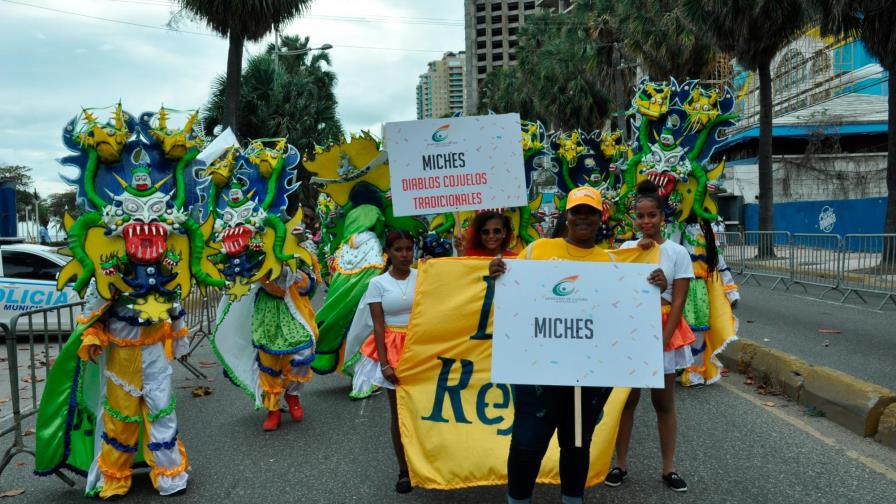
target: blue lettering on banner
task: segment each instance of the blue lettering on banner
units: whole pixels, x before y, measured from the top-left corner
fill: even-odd
[[[437,381],[432,410],[430,414],[422,419],[428,421],[443,423],[451,422],[443,414],[446,397],[449,401],[455,423],[473,424],[466,416],[463,409],[462,394],[470,384],[474,369],[474,364],[471,360],[448,358],[440,356],[436,358],[441,361],[442,365]],[[489,413],[488,408],[495,410],[507,410],[512,404],[512,388],[505,384],[484,383],[476,393],[476,414],[479,421],[484,425],[492,426],[502,424],[505,420],[505,416],[499,414],[492,417]],[[459,361],[461,366],[460,376],[456,384],[449,385],[448,381],[452,366]],[[487,398],[489,391],[495,388],[500,394],[500,400],[490,403]],[[512,430],[512,423],[505,428],[497,428],[496,433],[502,436],[510,435]]]

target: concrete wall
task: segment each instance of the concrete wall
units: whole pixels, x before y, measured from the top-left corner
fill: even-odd
[[[774,197],[776,203],[813,200],[836,200],[886,197],[886,153],[844,153],[839,154],[780,156],[773,157]],[[741,160],[728,163],[725,170],[726,180],[725,186],[730,193],[743,196],[746,204],[758,202],[758,166],[755,159]]]

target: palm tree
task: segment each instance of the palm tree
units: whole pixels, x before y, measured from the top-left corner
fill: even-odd
[[[696,35],[713,43],[719,50],[735,57],[740,65],[750,70],[758,70],[760,108],[758,158],[759,184],[759,230],[772,231],[774,227],[773,215],[772,128],[773,105],[772,101],[771,62],[780,49],[803,32],[812,21],[811,12],[805,0],[733,0],[727,1],[681,0],[680,8],[685,21],[691,25]],[[773,240],[766,239],[759,242],[759,257],[774,257]]]
[[[888,72],[888,150],[886,182],[888,193],[888,198],[884,224],[884,233],[896,234],[896,80],[892,77],[896,71],[896,11],[888,0],[811,0],[821,13],[821,26],[824,33],[834,35],[845,34],[860,40],[871,55],[873,55]],[[885,241],[882,263],[891,266],[896,265],[896,244],[893,240]]]
[[[582,130],[600,129],[610,115],[613,101],[610,95],[610,84],[612,80],[611,54],[614,44],[595,39],[592,28],[584,17],[592,11],[578,6],[568,15],[559,15],[543,13],[527,17],[526,24],[519,32],[519,46],[517,50],[520,72],[535,105],[536,113],[551,129]]]
[[[332,63],[327,52],[301,53],[274,58],[275,48],[271,43],[263,53],[251,56],[242,74],[242,85],[238,111],[241,122],[240,136],[247,138],[285,137],[305,155],[313,155],[315,145],[328,145],[343,139],[342,123],[337,116],[337,102],[334,90],[336,82],[336,74],[327,68]],[[213,83],[208,104],[204,107],[201,119],[205,130],[210,131],[222,121],[225,109],[227,78],[221,74]],[[310,39],[286,35],[281,41],[281,48],[292,51],[300,51],[308,48]],[[303,204],[313,204],[317,196],[307,182],[309,177],[306,171],[300,169],[300,177],[303,181],[300,198]]]
[[[601,8],[612,15],[615,30],[622,38],[625,51],[636,57],[641,65],[651,76],[660,80],[673,76],[680,82],[690,79],[709,78],[718,59],[718,52],[712,44],[696,35],[691,27],[681,17],[677,11],[681,0],[655,0],[648,2],[619,2],[615,0],[602,0]]]
[[[243,48],[245,41],[258,41],[267,34],[301,15],[312,0],[175,0],[183,11],[205,22],[212,30],[229,39],[223,121],[224,126],[228,126],[237,131],[241,78]]]
[[[533,121],[538,120],[544,120],[537,114],[532,98],[526,90],[525,80],[521,77],[519,65],[511,67],[500,67],[488,73],[479,94],[479,102],[477,106],[477,113],[484,114],[489,112],[502,113],[509,113],[514,112],[519,113],[522,119]]]

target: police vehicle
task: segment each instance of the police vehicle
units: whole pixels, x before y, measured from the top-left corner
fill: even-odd
[[[31,244],[0,245],[0,336],[5,336],[8,332],[12,318],[23,312],[36,309],[52,307],[80,301],[80,296],[68,286],[62,291],[56,290],[56,280],[59,273],[70,258],[59,254],[54,247]],[[62,310],[58,321],[56,311],[46,311],[46,331],[44,331],[44,314],[33,316],[33,327],[36,332],[68,332],[72,330],[69,310]],[[28,319],[21,319],[18,325],[18,331],[28,330]],[[81,312],[76,307],[72,313],[76,316]]]

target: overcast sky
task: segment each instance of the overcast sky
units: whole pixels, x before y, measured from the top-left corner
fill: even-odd
[[[136,115],[145,110],[157,110],[160,105],[178,109],[198,108],[205,103],[212,80],[226,68],[227,42],[199,24],[182,25],[180,29],[201,34],[169,32],[48,10],[52,9],[162,28],[170,18],[171,5],[165,0],[0,0],[0,163],[30,166],[41,196],[66,189],[57,176],[61,167],[54,160],[68,153],[61,143],[61,129],[82,107],[101,107],[115,104],[120,99],[125,109]],[[370,129],[377,133],[381,122],[415,119],[415,86],[428,61],[439,59],[442,52],[464,50],[463,0],[315,0],[303,18],[292,23],[282,32],[311,37],[311,45],[333,44],[330,55],[339,80],[336,91],[340,117],[347,131]],[[247,44],[248,53],[257,53],[272,37],[261,44]],[[358,18],[378,20],[365,23]]]

